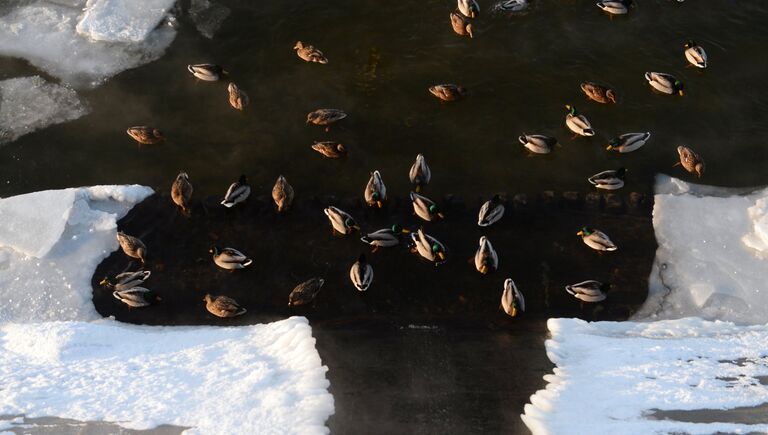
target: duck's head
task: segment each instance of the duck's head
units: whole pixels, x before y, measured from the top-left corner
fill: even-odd
[[[238,182],[241,184],[247,184],[247,179],[246,175],[243,174],[239,177]]]
[[[491,199],[491,204],[497,205],[501,203],[501,197],[499,194],[495,194]]]
[[[612,288],[612,284],[610,283],[602,283],[600,286],[600,290],[605,293],[606,292],[607,292]]]
[[[349,217],[344,220],[345,227],[352,228],[358,230],[360,229],[360,228],[352,218]]]
[[[576,234],[579,236],[588,236],[594,232],[594,230],[585,226],[581,228],[581,230]]]
[[[697,45],[694,40],[689,39],[689,40],[686,41],[684,45],[684,48],[689,49],[687,48],[691,48]]]
[[[470,23],[465,26],[466,31],[470,37],[471,38],[473,38],[473,31],[472,24]]]
[[[220,250],[218,246],[214,246],[209,249],[209,253],[215,255],[213,256],[218,255],[218,254]]]
[[[695,165],[694,170],[696,172],[698,179],[699,177],[700,179],[704,172],[704,163],[700,162]]]
[[[616,176],[621,179],[624,179],[625,176],[627,171],[628,171],[626,168],[622,167],[616,171]]]
[[[684,94],[683,89],[684,89],[684,85],[680,80],[676,80],[673,84],[673,89],[681,96],[685,95]]]
[[[442,261],[446,260],[445,259],[445,253],[443,249],[439,244],[435,243],[433,243],[431,247],[432,252],[437,255],[437,257]]]
[[[204,298],[202,299],[207,303],[208,303],[212,301],[212,296],[209,294],[205,294]]]
[[[443,213],[439,211],[439,210],[436,204],[431,204],[428,208],[429,213],[433,215],[437,215],[440,219],[443,219],[444,217]]]
[[[577,115],[576,107],[568,104],[566,104],[565,107],[568,111],[570,115],[575,116]]]
[[[611,102],[616,103],[617,99],[615,93],[612,89],[608,89],[606,92],[606,96]]]
[[[304,46],[302,42],[301,41],[297,41],[294,47],[294,50],[296,50],[304,48]]]
[[[104,286],[109,286],[112,284],[106,276],[104,279],[99,282],[99,285]]]
[[[620,143],[620,142],[619,138],[614,138],[609,141],[609,145],[607,146],[606,150],[611,150],[618,147]]]
[[[397,224],[393,224],[391,228],[392,232],[396,234],[406,234],[410,233],[410,230],[403,228],[401,225]]]

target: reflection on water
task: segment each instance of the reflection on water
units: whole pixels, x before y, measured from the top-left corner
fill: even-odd
[[[150,430],[135,430],[122,427],[117,423],[98,421],[84,421],[55,417],[48,417],[28,418],[23,415],[0,415],[0,429],[12,433],[22,435],[179,435],[188,428],[168,425],[162,425]]]

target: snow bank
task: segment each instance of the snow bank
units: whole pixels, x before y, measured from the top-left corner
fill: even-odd
[[[16,78],[0,81],[0,144],[12,141],[23,135],[48,126],[76,119],[88,113],[88,108],[78,97],[75,91],[63,86],[47,82],[38,76]]]
[[[0,327],[0,415],[53,416],[88,421],[112,421],[131,429],[148,429],[164,423],[192,428],[186,434],[252,434],[256,433],[317,434],[329,433],[324,423],[334,411],[333,398],[327,390],[326,367],[322,366],[306,318],[294,317],[289,319],[264,325],[231,328],[217,327],[155,327],[127,326],[111,321],[90,323],[72,322],[55,322],[40,324],[7,324]],[[0,427],[13,423],[0,421]]]
[[[575,319],[549,319],[548,326],[553,338],[546,341],[547,355],[557,366],[552,375],[546,375],[547,387],[534,394],[521,417],[534,434],[585,434],[592,433],[629,434],[668,433],[709,434],[717,432],[740,433],[768,433],[768,424],[740,424],[737,420],[706,424],[666,420],[652,420],[647,414],[654,410],[732,409],[738,407],[751,407],[768,403],[768,386],[760,383],[759,377],[768,375],[768,353],[764,350],[768,338],[768,325],[744,327],[725,322],[712,322],[691,318],[646,323],[626,322],[605,322],[589,323]]]
[[[75,86],[93,87],[110,77],[122,71],[139,66],[159,58],[175,37],[176,32],[168,26],[161,26],[145,35],[145,39],[140,42],[127,43],[94,41],[77,33],[76,28],[85,0],[75,2],[55,3],[38,0],[30,3],[24,2],[0,18],[0,55],[24,58],[37,67]],[[131,31],[133,25],[140,29],[155,26],[134,16],[128,17],[118,15],[110,17],[110,22],[124,21],[123,33],[138,35],[142,30]],[[112,24],[106,23],[99,27],[98,17],[89,19],[90,28],[107,28]],[[122,1],[126,9],[134,9],[127,5],[140,2]]]
[[[649,282],[649,297],[635,319],[660,319],[692,316],[760,325],[768,320],[768,258],[768,188],[746,194],[742,191],[693,185],[664,176],[657,179],[653,221],[658,247],[656,258]]]
[[[86,11],[82,18],[77,24],[76,28],[77,32],[98,41],[137,42],[144,41],[152,30],[162,21],[176,0],[146,0],[136,1],[114,0],[87,0]]]
[[[0,200],[0,302],[0,322],[31,322],[57,320],[88,320],[100,318],[91,302],[92,296],[91,278],[96,267],[102,260],[119,246],[116,240],[116,222],[136,204],[154,192],[149,187],[135,186],[99,186],[37,192]]]

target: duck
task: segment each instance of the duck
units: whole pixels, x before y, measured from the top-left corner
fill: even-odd
[[[416,253],[426,260],[435,263],[435,266],[446,261],[446,250],[444,245],[435,238],[424,233],[422,229],[420,229],[415,233],[410,234],[414,245],[411,251]]]
[[[704,49],[700,46],[693,40],[688,40],[684,45],[685,51],[684,53],[687,60],[691,65],[702,69],[707,68],[707,55]]]
[[[334,233],[338,232],[339,234],[344,235],[350,234],[355,230],[359,230],[360,228],[354,219],[347,213],[334,206],[330,206],[324,209],[324,212],[331,223]]]
[[[371,284],[374,276],[373,268],[366,260],[365,254],[361,254],[356,262],[352,266],[350,270],[350,279],[357,290],[362,292],[367,291]]]
[[[480,9],[479,5],[476,0],[457,0],[457,8],[465,17],[470,18],[478,18]]]
[[[527,9],[529,5],[528,0],[504,0],[497,3],[494,7],[495,11],[506,12],[521,12]]]
[[[591,248],[598,251],[616,251],[618,248],[610,239],[606,234],[598,230],[586,227],[582,227],[582,229],[576,234],[582,237],[582,241]]]
[[[620,15],[627,14],[629,10],[629,7],[633,4],[633,0],[605,0],[597,2],[597,6],[602,10],[610,15]]]
[[[371,175],[364,192],[364,197],[366,202],[369,207],[375,207],[382,208],[384,202],[387,198],[386,191],[386,187],[378,170],[375,170]]]
[[[520,292],[511,278],[507,278],[504,283],[502,296],[501,297],[501,307],[509,316],[514,317],[525,311],[525,301],[522,293]]]
[[[209,251],[213,256],[213,260],[216,265],[223,269],[230,270],[244,269],[252,264],[253,260],[249,258],[244,254],[238,250],[233,248],[227,247],[220,249],[217,247],[213,247]]]
[[[420,153],[416,157],[415,161],[411,167],[409,173],[410,182],[415,185],[415,190],[417,193],[421,191],[422,186],[429,184],[431,177],[431,171],[426,162],[424,155]]]
[[[144,264],[146,262],[147,250],[146,245],[138,238],[121,232],[117,232],[117,239],[123,252],[130,257],[138,259]]]
[[[294,47],[299,58],[307,62],[314,63],[327,64],[328,60],[320,50],[311,45],[305,45],[302,41],[297,41]]]
[[[475,266],[478,272],[485,275],[498,269],[498,256],[490,241],[486,236],[482,236],[479,241],[479,246],[475,254],[474,259]]]
[[[119,291],[127,290],[142,285],[151,275],[151,271],[138,270],[133,272],[126,272],[118,274],[115,278],[116,283],[113,284],[106,276],[100,283],[100,285]]]
[[[571,131],[577,135],[588,137],[594,136],[595,132],[592,128],[591,124],[585,116],[578,113],[575,107],[571,105],[566,105],[565,108],[569,111],[566,115],[566,125]]]
[[[478,226],[483,227],[489,226],[500,220],[503,216],[505,211],[505,207],[502,202],[500,195],[496,194],[491,199],[487,201],[481,206],[478,217]]]
[[[455,33],[460,36],[468,36],[473,39],[473,30],[471,22],[465,17],[461,14],[450,12],[450,18],[452,27]]]
[[[680,161],[674,166],[681,165],[689,173],[697,175],[700,179],[704,173],[705,165],[703,158],[692,150],[693,149],[683,146],[678,146],[677,149]]]
[[[400,242],[400,235],[410,233],[410,231],[402,227],[398,224],[394,224],[389,228],[381,229],[367,234],[359,239],[363,242],[373,247],[373,252],[376,252],[380,248],[397,246]]]
[[[294,190],[283,175],[279,175],[272,190],[272,197],[277,207],[278,213],[282,213],[290,207],[294,198]]]
[[[684,94],[683,90],[684,88],[684,84],[674,76],[666,73],[650,72],[646,72],[645,77],[651,87],[660,93],[671,95],[676,93],[682,97]]]
[[[214,64],[197,64],[193,65],[188,65],[187,67],[189,72],[195,76],[198,79],[205,81],[217,81],[221,79],[223,75],[226,75],[227,73],[221,66]]]
[[[429,92],[441,100],[447,102],[456,101],[466,96],[468,93],[467,89],[462,86],[454,84],[438,84],[428,88]]]
[[[415,214],[422,219],[428,222],[436,221],[444,218],[444,216],[437,206],[435,202],[428,198],[415,192],[410,192],[410,198],[412,202],[413,209]]]
[[[606,148],[606,150],[614,150],[620,153],[626,153],[634,151],[644,146],[651,136],[650,132],[638,133],[626,133],[610,140],[609,144]]]
[[[533,135],[528,135],[524,134],[519,137],[519,142],[525,146],[525,148],[533,153],[540,154],[546,154],[551,152],[558,142],[556,138],[548,136],[535,134]]]
[[[216,316],[222,318],[229,318],[239,316],[246,313],[247,309],[243,307],[234,299],[223,295],[217,296],[213,296],[210,294],[206,294],[203,300],[206,304],[207,311]]]
[[[190,208],[190,202],[193,191],[193,187],[189,180],[189,175],[185,172],[181,172],[177,176],[171,187],[171,196],[174,203],[181,209],[184,214],[189,214]]]
[[[245,201],[249,196],[251,192],[251,188],[248,183],[246,175],[241,175],[238,180],[230,185],[221,203],[224,207],[231,208],[237,204]]]
[[[322,278],[314,277],[296,286],[289,295],[288,307],[304,305],[313,301],[324,284],[325,280]]]
[[[329,158],[339,158],[347,156],[347,150],[343,144],[333,141],[323,141],[321,142],[315,142],[311,147],[312,149]]]
[[[162,132],[156,128],[147,126],[136,126],[127,128],[126,133],[137,142],[144,145],[154,145],[163,142],[165,138]]]
[[[347,114],[343,110],[337,109],[318,109],[307,114],[307,122],[315,125],[326,126],[326,131],[328,131],[331,125],[347,117]]]
[[[229,102],[232,108],[243,111],[250,101],[246,93],[239,88],[234,82],[230,82],[227,87],[229,98]]]
[[[617,170],[609,170],[603,171],[588,178],[589,183],[593,184],[597,188],[607,190],[617,190],[624,186],[624,178],[627,170],[623,167]]]
[[[139,308],[148,306],[162,299],[152,291],[146,288],[138,286],[133,287],[125,290],[117,290],[113,291],[113,297],[114,297],[125,304],[130,308]]]
[[[586,94],[587,98],[602,104],[615,103],[617,102],[615,89],[592,82],[586,81],[580,84],[580,88]]]
[[[583,302],[599,302],[606,299],[606,293],[610,288],[610,284],[605,284],[595,280],[587,280],[574,284],[565,286],[566,291],[573,296]]]

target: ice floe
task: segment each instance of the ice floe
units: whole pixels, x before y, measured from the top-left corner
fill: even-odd
[[[57,320],[90,320],[99,318],[92,303],[91,279],[96,265],[118,247],[116,236],[116,222],[129,211],[131,207],[153,193],[152,188],[135,186],[99,186],[38,192],[0,199],[0,312],[0,322],[35,322]]]
[[[270,433],[293,434],[328,434],[325,422],[334,411],[334,401],[328,390],[329,385],[306,318],[294,317],[279,322],[242,327],[149,327],[126,325],[107,320],[88,323],[78,322],[53,322],[38,324],[0,324],[0,415],[35,417],[50,416],[87,421],[111,421],[131,429],[149,429],[165,423],[189,428],[184,434],[243,434]],[[14,428],[14,422],[0,420],[0,428]]]
[[[546,342],[547,355],[557,366],[552,374],[544,376],[549,385],[533,395],[522,416],[524,422],[534,434],[629,434],[672,433],[700,434],[725,433],[768,433],[768,417],[760,406],[768,403],[768,385],[761,381],[768,373],[768,354],[764,345],[768,340],[768,326],[738,326],[734,323],[687,318],[644,323],[634,322],[605,322],[589,323],[575,319],[550,319],[547,325],[553,337]],[[673,420],[666,411],[689,411],[705,410],[701,415],[691,412],[688,421]],[[699,423],[694,421],[707,416],[706,410],[719,410],[717,422]],[[666,415],[667,419],[654,419],[654,415]]]
[[[137,42],[144,41],[152,30],[162,21],[176,0],[146,0],[136,1],[114,0],[88,0],[85,7],[86,11],[76,26],[77,32],[98,41]]]
[[[0,81],[0,144],[13,141],[23,135],[48,126],[76,119],[86,114],[89,110],[86,104],[81,101],[74,90],[64,86],[47,82],[39,76],[21,77]]]

